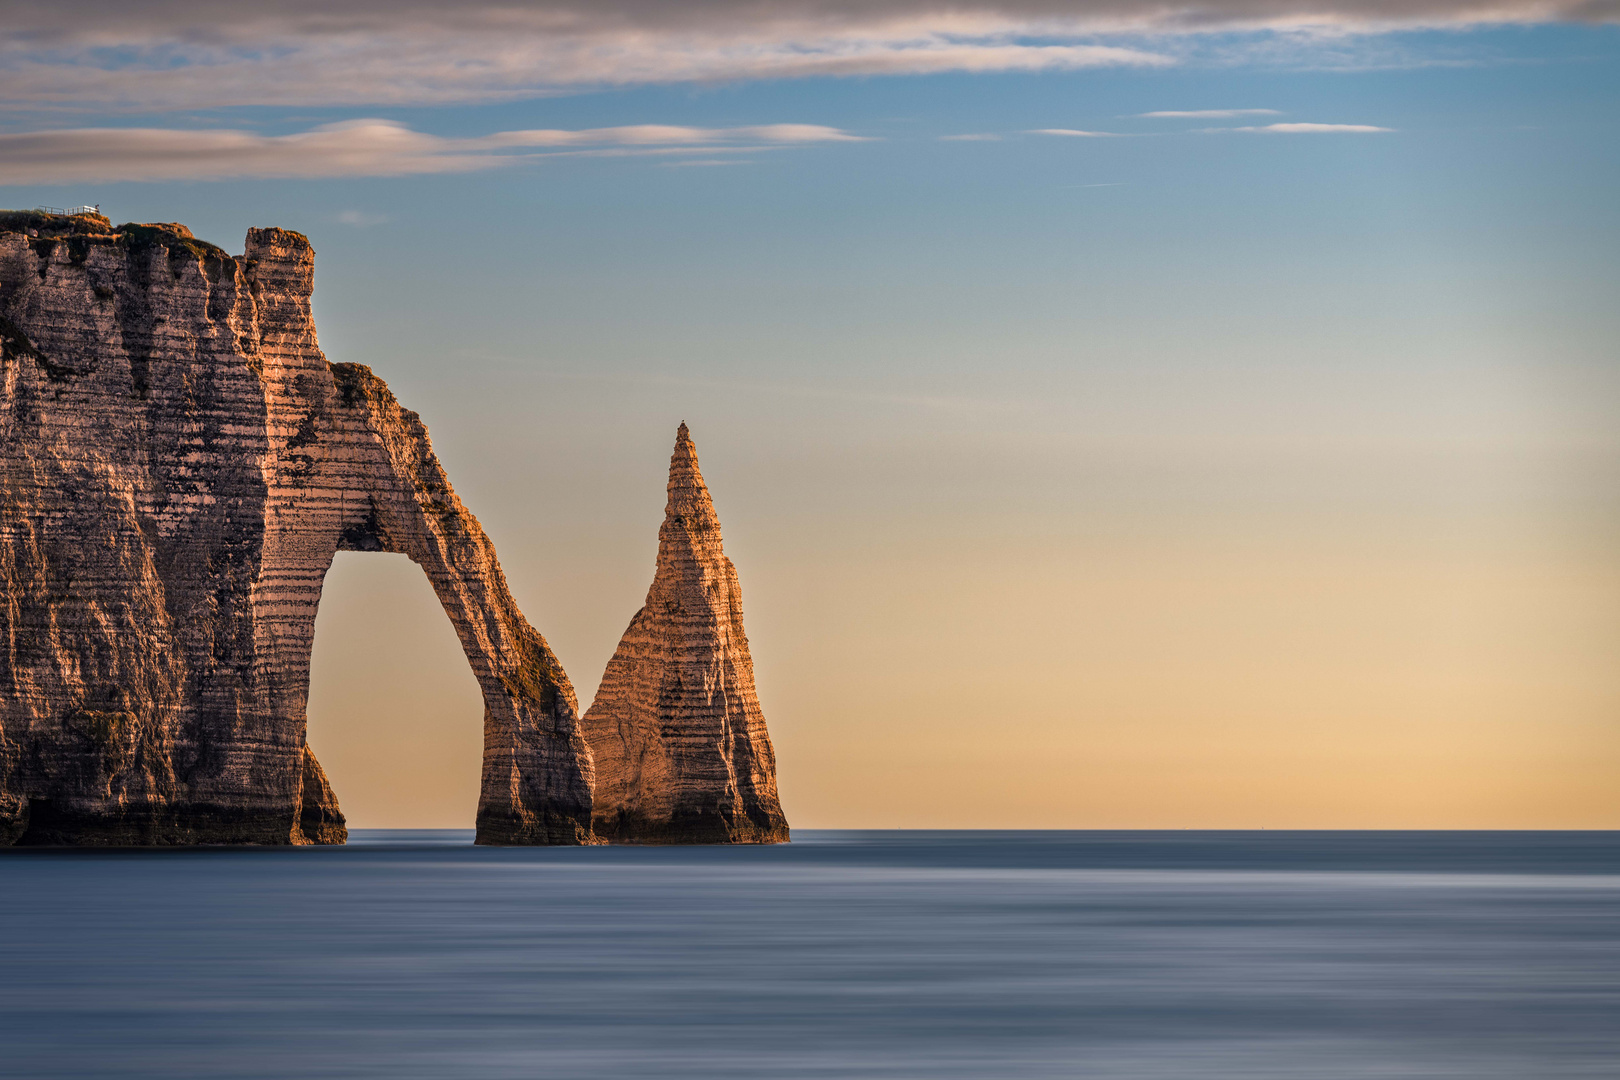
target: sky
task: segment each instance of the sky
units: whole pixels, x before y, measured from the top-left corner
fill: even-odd
[[[760,694],[777,751],[783,808],[795,828],[1620,828],[1620,2],[1207,0],[1168,8],[1114,0],[754,0],[319,4],[303,0],[5,3],[0,21],[0,206],[99,204],[114,221],[176,221],[233,252],[250,226],[296,228],[316,246],[316,322],[329,359],[370,365],[424,421],[458,492],[495,541],[516,598],[569,671],[583,707],[651,580],[674,429],[689,423],[741,581]],[[342,552],[328,576],[315,635],[309,732],[352,827],[471,827],[477,796],[482,710],[476,686],[423,574],[401,556]]]

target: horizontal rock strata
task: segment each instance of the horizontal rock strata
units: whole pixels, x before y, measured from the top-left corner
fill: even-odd
[[[579,843],[591,840],[591,756],[577,724],[575,693],[543,637],[526,622],[512,599],[488,537],[453,492],[421,424],[366,367],[328,363],[318,347],[310,310],[314,251],[299,233],[256,228],[236,258],[173,225],[112,225],[103,217],[0,213],[0,844],[335,843],[346,835],[336,801],[305,741],[305,710],[315,615],[324,576],[337,550],[402,552],[423,567],[457,632],[485,699],[485,745],[477,838],[482,844]]]
[[[608,667],[583,724],[595,761],[594,826],[599,837],[620,842],[658,843],[787,842],[790,833],[778,801],[773,750],[755,688],[737,572],[723,550],[720,526],[686,425],[681,425],[673,454],[655,576],[644,606],[634,617]]]

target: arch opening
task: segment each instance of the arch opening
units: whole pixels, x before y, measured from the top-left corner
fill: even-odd
[[[423,570],[400,553],[339,551],[326,575],[317,612],[311,657],[306,741],[321,763],[350,828],[473,829],[478,808],[484,741],[484,700],[455,630]]]

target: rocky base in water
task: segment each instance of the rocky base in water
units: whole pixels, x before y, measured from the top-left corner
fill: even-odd
[[[119,225],[98,215],[0,214],[0,844],[342,844],[347,833],[337,801],[304,737],[310,654],[322,580],[337,550],[403,552],[424,569],[456,630],[485,700],[485,746],[476,839],[482,844],[574,844],[596,842],[595,771],[571,684],[543,637],[513,601],[489,538],[455,495],[421,424],[365,366],[329,363],[318,347],[310,310],[314,252],[303,235],[278,229],[251,229],[242,256],[232,256],[173,224]],[[728,744],[707,749],[696,772],[676,770],[666,781],[686,791],[689,777],[743,765],[731,799],[710,799],[689,828],[666,816],[666,841],[755,839],[760,767],[770,770],[768,821],[779,822],[769,744],[750,735],[740,756]],[[649,772],[636,805],[687,806],[686,795],[666,800]]]

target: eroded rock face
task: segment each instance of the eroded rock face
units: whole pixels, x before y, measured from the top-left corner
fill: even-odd
[[[296,844],[340,845],[347,842],[346,822],[324,772],[307,744],[303,751],[300,819],[291,841]]]
[[[774,754],[756,692],[748,642],[744,630],[738,574],[723,550],[720,526],[686,424],[681,425],[672,459],[656,571],[645,605],[634,617],[608,667],[583,724],[596,766],[594,827],[599,837],[620,842],[659,843],[787,842],[790,833],[777,796]]]
[[[0,214],[0,843],[342,843],[343,817],[304,736],[310,653],[321,583],[337,549],[402,552],[423,567],[457,631],[486,703],[479,843],[579,843],[591,840],[591,757],[576,720],[575,693],[547,644],[516,608],[488,537],[454,494],[420,423],[366,367],[326,362],[310,314],[314,251],[302,235],[271,228],[249,232],[244,256],[233,257],[173,225],[112,227],[105,217]]]

